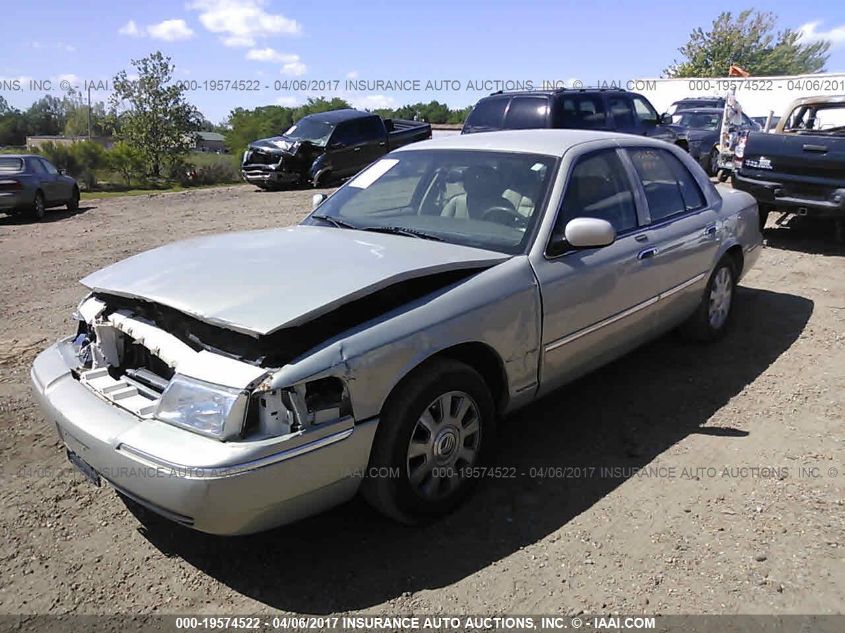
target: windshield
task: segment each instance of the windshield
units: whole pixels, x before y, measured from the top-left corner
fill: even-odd
[[[721,113],[706,113],[686,111],[682,111],[672,116],[672,124],[686,128],[704,130],[716,130],[720,128],[721,124]]]
[[[538,221],[556,162],[555,158],[547,156],[486,151],[446,150],[416,150],[398,152],[378,161],[359,174],[322,204],[305,222],[332,224],[343,230],[376,230],[393,232],[412,238],[426,238],[513,254],[526,251],[534,227]]]
[[[803,133],[826,134],[840,135],[845,134],[845,103],[834,103],[832,104],[813,104],[796,108],[789,117],[784,127],[784,131]]]
[[[307,117],[302,119],[288,129],[283,135],[287,137],[307,141],[319,146],[324,146],[333,130],[333,126],[326,122],[313,119]]]
[[[11,157],[0,157],[0,172],[18,172],[23,170],[23,161],[21,158]]]

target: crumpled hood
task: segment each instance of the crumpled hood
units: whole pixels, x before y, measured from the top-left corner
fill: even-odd
[[[275,153],[281,152],[290,154],[295,153],[297,141],[284,136],[278,136],[265,139],[261,139],[250,143],[249,147],[253,149],[259,149],[263,151],[269,151]]]
[[[87,276],[80,282],[94,291],[146,300],[169,306],[204,321],[254,335],[268,334],[280,328],[300,325],[339,306],[401,281],[453,270],[490,267],[510,257],[505,254],[463,246],[401,236],[325,227],[297,225],[292,227],[203,237],[177,242],[136,255]]]

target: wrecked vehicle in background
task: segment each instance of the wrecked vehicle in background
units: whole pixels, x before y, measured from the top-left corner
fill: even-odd
[[[388,152],[413,142],[432,138],[431,126],[427,123],[394,119],[383,119],[377,115],[350,109],[343,109],[309,115],[299,120],[282,135],[252,142],[242,156],[242,176],[245,181],[264,189],[280,189],[287,185],[312,185],[316,187],[327,186],[353,175]]]
[[[845,242],[845,96],[817,96],[798,99],[791,104],[785,115],[779,120],[774,132],[749,133],[740,143],[736,156],[742,161],[733,181],[734,188],[750,193],[758,200],[761,230],[765,225],[768,215],[774,211],[784,214],[779,223],[790,213],[835,221],[836,238],[839,243]]]
[[[251,533],[296,520],[351,498],[359,491],[382,513],[413,523],[451,511],[469,494],[493,446],[498,418],[679,325],[696,340],[715,340],[728,328],[736,284],[757,259],[760,243],[755,202],[748,194],[715,188],[695,161],[680,148],[642,137],[577,130],[529,130],[448,137],[405,147],[374,163],[328,198],[316,193],[316,209],[299,226],[201,237],[164,246],[111,265],[81,280],[91,293],[77,307],[77,331],[38,355],[31,372],[35,395],[66,447],[68,458],[96,484],[103,479],[128,498],[180,524],[216,534]]]
[[[724,110],[712,108],[679,109],[671,118],[672,125],[679,137],[686,140],[689,154],[700,163],[709,176],[716,176],[719,169],[719,151],[718,147]],[[744,114],[741,114],[742,124],[737,127],[738,132],[742,133],[759,130],[757,124]]]

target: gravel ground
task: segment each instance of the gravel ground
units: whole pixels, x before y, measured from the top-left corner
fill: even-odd
[[[199,234],[291,224],[307,210],[312,191],[263,193],[241,186],[86,203],[78,215],[52,211],[44,224],[0,217],[0,465],[1,469],[0,613],[250,613],[276,611],[323,614],[363,610],[385,614],[644,612],[652,613],[845,613],[845,326],[844,251],[811,227],[768,229],[768,246],[738,292],[734,329],[713,347],[694,347],[669,335],[511,417],[503,427],[498,464],[516,467],[517,478],[485,482],[470,502],[457,513],[429,527],[412,529],[391,524],[357,500],[318,517],[261,535],[222,540],[132,515],[110,488],[96,489],[66,463],[62,447],[35,407],[29,392],[28,371],[36,352],[71,329],[70,313],[84,291],[76,280],[108,263],[167,242]]]

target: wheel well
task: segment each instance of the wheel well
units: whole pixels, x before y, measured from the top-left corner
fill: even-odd
[[[733,259],[737,279],[741,276],[744,264],[744,258],[742,248],[738,245],[734,245],[727,250],[726,255]]]
[[[444,357],[459,361],[478,371],[489,388],[497,410],[501,410],[507,402],[508,395],[507,380],[503,362],[497,352],[484,343],[464,343],[440,351],[430,358]]]

